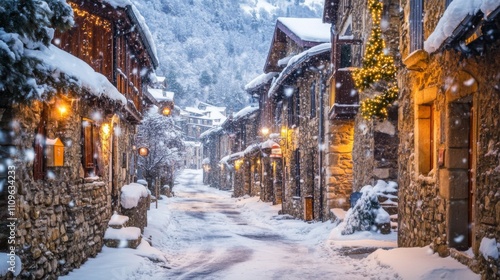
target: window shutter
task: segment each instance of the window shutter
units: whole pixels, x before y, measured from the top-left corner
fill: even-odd
[[[44,114],[42,112],[42,118],[35,132],[36,136],[35,135],[34,150],[35,154],[34,161],[33,166],[34,164],[34,179],[37,180],[43,179],[45,176],[45,165],[44,158],[45,152],[44,154],[45,144],[45,126],[46,122],[44,118],[43,119]]]
[[[422,49],[423,43],[423,24],[422,20],[423,20],[422,16],[423,12],[423,0],[410,0],[410,53],[417,50]]]

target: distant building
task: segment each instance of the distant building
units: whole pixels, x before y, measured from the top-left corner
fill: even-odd
[[[200,135],[211,128],[220,126],[226,119],[226,107],[218,107],[196,100],[194,106],[190,107],[186,107],[183,109],[179,109],[179,115],[176,121],[180,127],[184,130],[185,138],[188,141],[199,141]]]
[[[202,151],[202,147],[200,142],[186,141],[184,142],[185,146],[184,164],[184,168],[195,169],[201,169],[202,167],[202,162],[203,158]]]

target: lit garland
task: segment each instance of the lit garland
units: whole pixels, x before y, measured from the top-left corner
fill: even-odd
[[[353,77],[356,88],[360,91],[364,91],[371,88],[372,84],[377,84],[378,88],[382,88],[382,93],[372,98],[367,99],[361,102],[361,114],[365,119],[376,118],[386,119],[388,115],[387,107],[391,105],[398,97],[398,89],[396,81],[396,69],[392,56],[388,55],[384,53],[385,43],[382,37],[382,31],[380,25],[383,7],[383,3],[378,0],[368,0],[368,8],[371,14],[373,25],[363,60],[363,67],[358,69],[353,72]]]

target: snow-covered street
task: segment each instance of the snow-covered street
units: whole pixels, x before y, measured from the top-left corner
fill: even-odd
[[[62,279],[261,279],[480,279],[464,266],[449,258],[441,259],[425,248],[380,250],[368,256],[362,255],[344,256],[345,246],[369,244],[387,247],[394,246],[393,235],[384,236],[370,233],[361,233],[339,239],[332,222],[307,223],[277,215],[280,207],[258,201],[258,197],[232,198],[230,192],[222,191],[202,185],[201,170],[183,170],[177,179],[174,189],[175,197],[160,199],[157,210],[152,202],[148,216],[148,226],[143,234],[145,238],[152,237],[152,246],[162,252],[142,246],[135,250],[126,248],[118,249],[104,247],[102,252],[95,259],[90,259],[79,269],[72,272]],[[140,256],[156,256],[163,253],[168,262],[154,261]]]

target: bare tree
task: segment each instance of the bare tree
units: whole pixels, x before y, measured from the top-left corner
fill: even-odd
[[[138,132],[136,136],[136,143],[137,147],[145,147],[149,149],[149,154],[143,157],[139,157],[138,162],[138,169],[141,171],[144,178],[148,183],[148,188],[153,191],[153,181],[157,178],[163,181],[174,174],[168,174],[168,172],[173,172],[175,164],[181,160],[181,154],[184,149],[182,134],[180,128],[176,127],[172,118],[160,115],[156,110],[150,110],[145,116],[141,124],[138,128]]]

